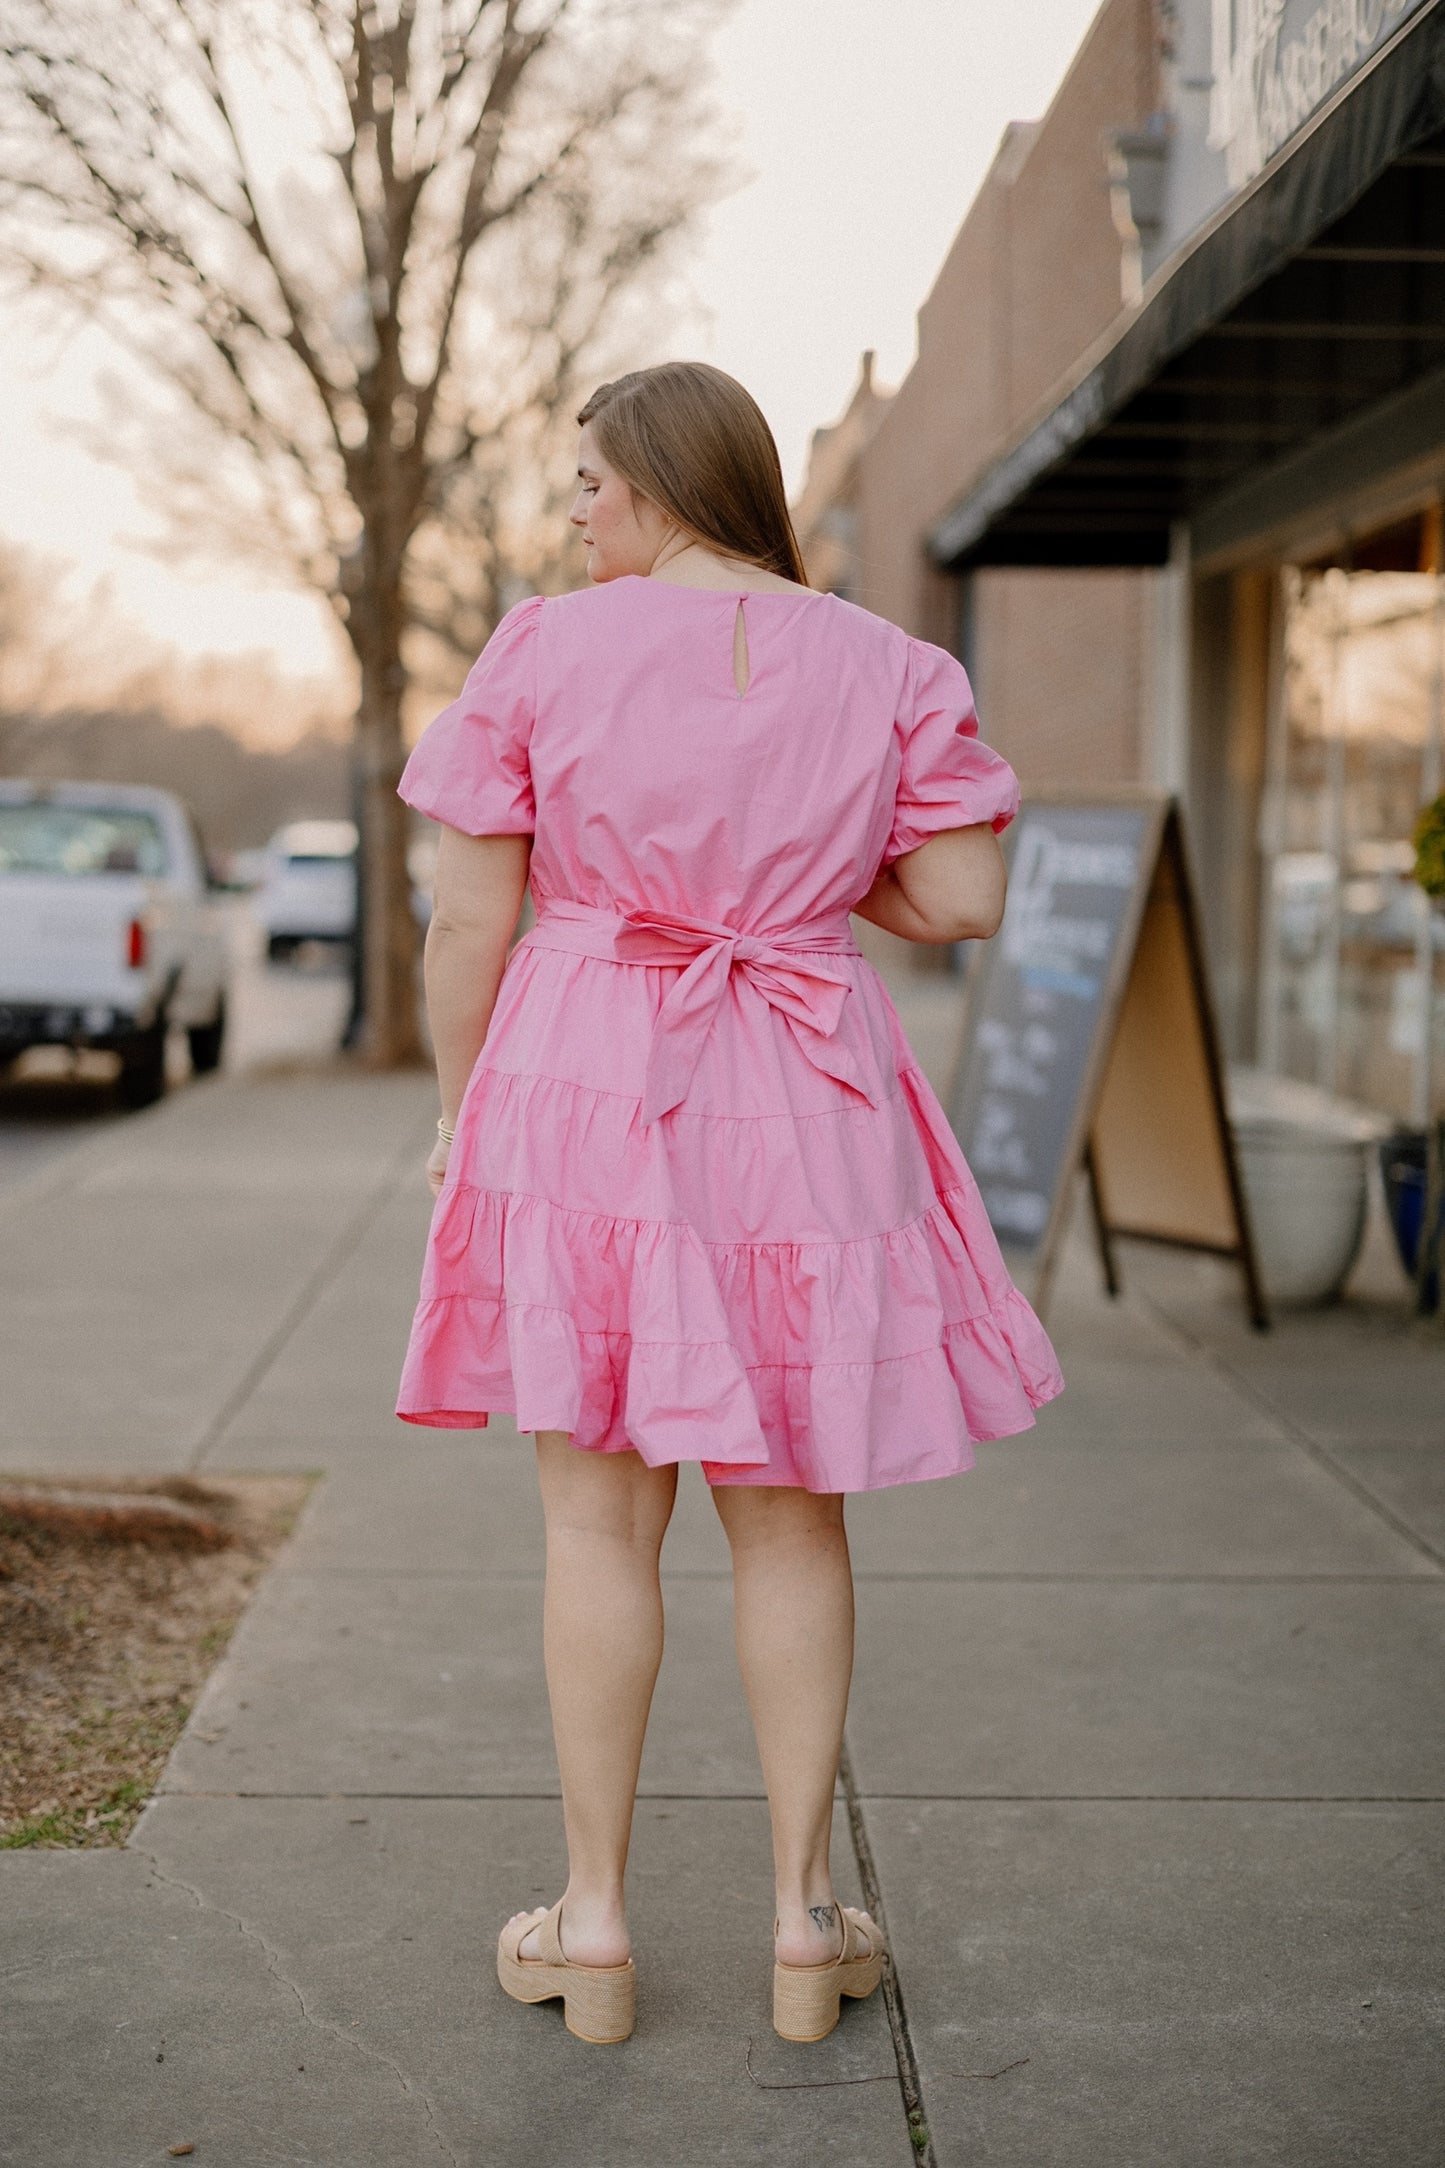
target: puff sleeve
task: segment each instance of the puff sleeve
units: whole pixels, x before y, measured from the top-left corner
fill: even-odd
[[[536,705],[537,641],[542,597],[532,597],[516,605],[499,623],[466,680],[461,695],[430,723],[407,761],[398,794],[415,809],[444,824],[472,835],[532,834],[535,827],[535,807],[528,752]]]
[[[1007,826],[1019,809],[1019,788],[1015,774],[1004,758],[980,741],[972,692],[963,666],[944,650],[920,640],[910,640],[910,661],[902,715],[904,739],[892,829],[883,860],[885,866],[942,831],[989,823],[996,833]]]

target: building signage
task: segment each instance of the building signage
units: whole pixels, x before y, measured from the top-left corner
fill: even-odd
[[[1110,161],[1120,225],[1137,252],[1125,272],[1125,299],[1138,299],[1139,287],[1235,195],[1249,186],[1396,33],[1439,0],[1170,0],[1163,14],[1166,57],[1163,108],[1142,131],[1124,131],[1113,139]]]
[[[1248,184],[1336,89],[1424,0],[1212,0],[1208,147],[1224,153],[1228,185],[1233,190]]]

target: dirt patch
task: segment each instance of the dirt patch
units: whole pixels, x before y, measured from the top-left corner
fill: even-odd
[[[137,1818],[208,1674],[225,1648],[269,1558],[292,1529],[313,1478],[229,1476],[145,1482],[96,1477],[66,1483],[14,1479],[14,1512],[0,1503],[0,1847],[120,1845]]]

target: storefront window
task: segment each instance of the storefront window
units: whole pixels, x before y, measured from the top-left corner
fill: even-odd
[[[1260,1046],[1264,1065],[1416,1123],[1445,1108],[1445,917],[1414,883],[1411,835],[1422,804],[1445,789],[1442,737],[1445,725],[1445,580],[1430,573],[1334,570],[1285,573],[1282,673],[1274,704],[1264,828],[1267,881],[1261,981]]]

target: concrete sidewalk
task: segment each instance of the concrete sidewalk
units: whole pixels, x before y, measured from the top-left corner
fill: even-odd
[[[211,1083],[98,1137],[0,1201],[0,1462],[22,1472],[314,1469],[325,1475],[206,1690],[127,1849],[0,1854],[6,2008],[0,2160],[37,2168],[136,2168],[189,2139],[199,2163],[593,2168],[902,2167],[915,2157],[882,1997],[850,2009],[828,2043],[790,2050],[768,2025],[769,1865],[765,1806],[732,1655],[725,1553],[700,1480],[686,1481],[666,1550],[670,1642],[646,1761],[631,1887],[641,1991],[636,2037],[614,2052],[573,2042],[555,2008],[521,2011],[495,1989],[491,1953],[500,1919],[557,1891],[563,1856],[540,1658],[540,1530],[528,1449],[503,1422],[478,1435],[405,1431],[389,1414],[428,1215],[419,1173],[435,1108],[428,1083],[333,1076]],[[836,1857],[850,1902],[875,1873],[897,1956],[907,2033],[937,2168],[1194,2168],[1436,2164],[1444,2120],[1439,1913],[1444,1848],[1445,1341],[1411,1327],[1402,1304],[1360,1302],[1257,1339],[1235,1326],[1218,1269],[1142,1259],[1138,1289],[1109,1306],[1080,1254],[1052,1318],[1070,1389],[1029,1437],[983,1449],[975,1476],[854,1501],[860,1648]]]

